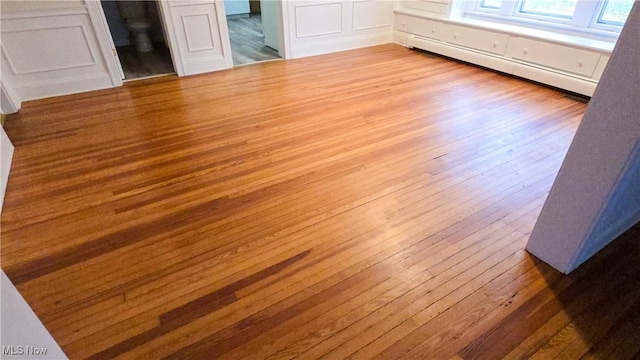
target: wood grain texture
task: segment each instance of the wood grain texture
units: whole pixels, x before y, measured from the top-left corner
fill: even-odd
[[[558,91],[475,67],[393,45],[387,45],[310,58],[261,64],[180,79],[172,76],[129,83],[120,88],[25,103],[21,112],[7,118],[6,130],[16,147],[2,218],[2,267],[71,359],[347,359],[632,358],[639,355],[640,257],[639,228],[632,229],[572,274],[565,277],[525,252],[524,247],[586,106]]]

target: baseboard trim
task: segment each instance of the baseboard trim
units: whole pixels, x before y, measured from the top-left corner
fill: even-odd
[[[292,58],[300,58],[336,52],[349,50],[385,44],[392,42],[392,34],[388,32],[374,34],[355,36],[344,38],[335,39],[297,44],[292,44],[291,48]]]
[[[110,88],[114,88],[111,79],[107,74],[100,74],[97,76],[87,76],[72,78],[66,78],[35,82],[25,84],[18,89],[24,100],[36,100],[46,98],[86,92]]]

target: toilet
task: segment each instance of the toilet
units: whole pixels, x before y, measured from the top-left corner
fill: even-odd
[[[117,1],[117,6],[121,17],[125,20],[128,30],[134,35],[137,51],[141,53],[149,52],[153,52],[153,47],[149,33],[151,27],[151,23],[147,17],[145,3],[148,1],[130,1]]]

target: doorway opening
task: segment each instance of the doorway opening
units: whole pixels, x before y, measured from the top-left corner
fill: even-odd
[[[225,10],[226,14],[234,66],[242,65],[271,60],[282,59],[280,48],[280,26],[279,5],[277,1],[271,0],[225,0]]]
[[[171,74],[175,73],[173,63],[168,45],[164,24],[161,18],[157,1],[101,0],[101,4],[113,42],[121,68],[121,75],[125,81]]]

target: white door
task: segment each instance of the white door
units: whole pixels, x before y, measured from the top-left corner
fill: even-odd
[[[104,36],[107,43],[115,60],[113,63],[115,65],[114,67],[118,72],[120,79],[125,79],[125,76],[121,64],[112,36]],[[108,25],[104,11],[99,1],[93,3],[98,5],[93,8],[98,14],[96,17],[96,21],[101,21],[100,27],[101,26],[109,32],[109,25]],[[100,32],[103,34],[105,32]],[[86,4],[89,5],[89,3]]]
[[[282,48],[280,42],[282,37],[280,33],[281,16],[280,3],[276,0],[261,0],[260,3],[262,23],[263,25],[264,41],[266,46],[270,47],[280,52]]]
[[[171,0],[167,1],[160,1],[162,14],[167,30],[172,55],[178,75],[182,76],[202,73],[229,68],[233,66],[230,43],[224,7],[224,1],[220,0],[214,1],[204,1]]]

